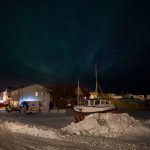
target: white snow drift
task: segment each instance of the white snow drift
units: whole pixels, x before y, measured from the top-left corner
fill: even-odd
[[[124,133],[137,132],[142,131],[142,133],[146,132],[150,133],[150,129],[146,128],[141,122],[130,116],[127,113],[119,114],[105,113],[107,114],[92,114],[88,116],[86,116],[84,120],[80,122],[76,123],[73,122],[69,125],[61,129],[64,133],[75,134],[82,135],[82,134],[86,135],[99,136],[112,137],[116,137]],[[19,122],[5,121],[0,120],[0,128],[4,130],[8,130],[14,133],[18,133],[25,134],[33,136],[40,137],[56,139],[64,139],[65,136],[61,134],[60,130],[58,130],[51,128],[47,128],[47,129],[40,127],[33,125],[35,126],[30,126],[27,124],[23,124]],[[144,124],[149,123],[149,121],[148,121]]]
[[[62,137],[59,132],[58,130],[52,128],[50,129],[44,130],[46,129],[39,128],[35,126],[30,126],[27,124],[22,124],[18,122],[13,122],[3,121],[5,122],[0,121],[1,123],[0,125],[1,129],[6,130],[8,130],[14,133],[18,133],[25,134],[38,137],[48,138],[57,139],[61,139]]]
[[[148,130],[144,127],[143,127],[142,123],[134,118],[129,116],[127,113],[119,114],[105,113],[107,114],[92,114],[88,116],[86,116],[84,120],[80,122],[76,123],[72,122],[71,124],[64,128],[62,128],[62,130],[68,133],[73,134],[77,134],[81,135],[82,134],[88,135],[101,136],[99,135],[110,137],[114,137],[118,136],[122,134],[128,130],[128,131],[132,129],[133,130]]]
[[[143,122],[144,124],[150,126],[150,119],[148,120]]]

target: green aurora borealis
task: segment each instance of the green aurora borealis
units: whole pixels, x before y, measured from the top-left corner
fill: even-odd
[[[61,82],[75,83],[78,75],[81,79],[81,83],[86,86],[93,87],[95,82],[94,75],[94,67],[97,62],[99,77],[104,89],[109,90],[136,90],[147,91],[150,84],[150,66],[149,58],[150,40],[150,32],[149,1],[131,0],[130,1],[126,0],[122,1],[118,0],[114,1],[108,0],[104,1],[96,0],[91,1],[83,0],[78,0],[74,1],[70,0],[66,1],[58,0],[54,1],[38,0],[23,1],[17,0],[2,0],[0,7],[0,34],[1,32],[0,41],[1,59],[0,63],[1,71],[0,75],[2,84],[1,87],[7,84],[11,84],[15,83],[22,84],[22,82]]]

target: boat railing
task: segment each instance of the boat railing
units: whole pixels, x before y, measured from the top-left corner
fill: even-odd
[[[83,106],[93,106],[103,104],[110,104],[112,103],[108,100],[103,98],[99,98],[95,99],[80,99],[80,105]]]

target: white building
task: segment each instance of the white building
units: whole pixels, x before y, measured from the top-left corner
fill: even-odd
[[[97,92],[95,90],[94,92],[90,92],[90,97],[88,98],[92,99],[96,99],[97,97]]]
[[[30,107],[39,107],[39,103],[41,106],[41,110],[43,111],[47,111],[49,110],[50,102],[50,90],[46,88],[43,86],[36,84],[28,86],[18,89],[18,90],[11,91],[11,103],[15,106],[19,104],[20,105],[24,102],[25,102],[29,103]]]
[[[150,100],[150,95],[146,95],[146,99]]]
[[[143,100],[145,99],[144,95],[133,95],[133,98]]]

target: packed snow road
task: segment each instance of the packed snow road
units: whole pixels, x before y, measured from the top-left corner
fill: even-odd
[[[135,119],[127,114],[118,115],[113,117],[108,115],[100,116],[91,116],[91,120],[92,122],[94,117],[101,123],[96,125],[96,119],[94,128],[100,133],[98,136],[94,136],[95,131],[92,126],[93,124],[86,126],[90,123],[89,119],[88,119],[80,125],[82,123],[79,123],[74,126],[74,123],[70,123],[74,120],[74,116],[73,112],[67,113],[48,113],[29,115],[16,113],[12,113],[8,114],[4,112],[0,112],[0,149],[9,150],[15,149],[16,150],[26,149],[31,150],[64,150],[69,149],[67,150],[74,149],[72,150],[81,149],[92,149],[96,150],[101,149],[122,149],[132,149],[146,150],[150,149],[149,138],[150,140],[150,118],[142,118],[142,122]],[[118,129],[111,125],[113,123],[116,127],[114,120],[116,118],[118,125],[120,121],[124,123],[124,126],[119,126],[120,129]],[[116,137],[109,137],[106,135],[112,133],[112,129],[116,129],[115,130]],[[105,129],[105,135],[101,129]],[[122,130],[123,134],[120,135],[120,130]],[[110,124],[106,121],[111,121],[111,124]],[[81,135],[78,135],[79,131]],[[78,128],[75,127],[78,126]]]
[[[15,149],[16,150],[60,150],[75,150],[79,149],[84,150],[86,149],[91,150],[97,150],[101,149],[106,150],[123,150],[123,149],[127,150],[132,150],[136,149],[141,150],[148,150],[150,147],[150,146],[144,143],[137,143],[127,142],[122,140],[105,138],[101,137],[97,138],[93,137],[82,137],[73,135],[72,137],[68,137],[64,140],[50,139],[45,138],[28,136],[21,134],[10,134],[9,132],[9,136],[7,135],[8,136],[1,134],[0,141],[1,139],[1,144],[0,149],[9,150]]]

